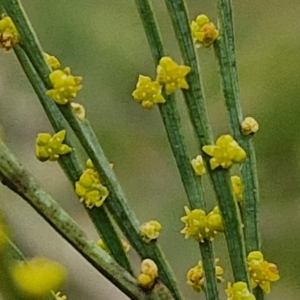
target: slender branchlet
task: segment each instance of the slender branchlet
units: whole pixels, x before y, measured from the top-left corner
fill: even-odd
[[[173,25],[183,58],[184,64],[190,66],[192,69],[191,73],[186,77],[189,85],[189,89],[183,91],[191,120],[193,126],[199,143],[199,147],[212,144],[212,133],[207,112],[201,85],[199,68],[193,40],[191,34],[190,24],[186,7],[183,0],[165,0],[166,4],[173,23]],[[207,169],[213,184],[217,197],[220,209],[222,213],[226,238],[234,276],[236,281],[245,281],[250,286],[246,263],[245,247],[240,217],[237,208],[232,191],[228,170],[220,168],[213,170],[208,162],[209,158],[204,152],[203,156],[207,164]]]

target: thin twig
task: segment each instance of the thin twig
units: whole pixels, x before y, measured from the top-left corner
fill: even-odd
[[[185,64],[190,66],[192,69],[191,73],[186,77],[189,85],[189,89],[183,92],[190,116],[191,121],[198,139],[199,147],[206,145],[212,144],[212,134],[201,85],[200,74],[194,44],[191,36],[190,27],[187,10],[183,0],[165,0],[171,18],[183,59]],[[233,194],[228,170],[221,169],[211,170],[209,164],[209,157],[203,152],[203,156],[206,162],[208,172],[212,181],[217,197],[219,206],[223,217],[224,223],[225,234],[230,258],[233,272],[236,281],[243,281],[249,283],[249,279],[247,271],[245,249],[243,234],[241,227],[241,222],[240,218]]]

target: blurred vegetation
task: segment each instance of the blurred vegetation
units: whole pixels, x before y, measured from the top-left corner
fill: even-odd
[[[179,218],[183,215],[183,207],[187,202],[157,109],[150,111],[144,110],[132,100],[131,94],[135,86],[138,74],[154,75],[155,70],[146,39],[133,2],[128,0],[53,1],[35,0],[22,0],[45,51],[58,57],[64,66],[70,66],[74,75],[84,76],[83,87],[78,100],[85,105],[90,120],[108,157],[115,165],[116,173],[141,222],[154,218],[159,220],[164,226],[161,244],[188,299],[202,298],[193,293],[185,284],[186,271],[200,259],[196,243],[185,241],[179,231],[184,227]],[[300,222],[300,133],[298,129],[300,106],[300,57],[299,2],[295,0],[278,1],[234,1],[235,21],[238,67],[244,114],[254,116],[260,123],[260,131],[255,138],[261,197],[261,229],[265,259],[277,263],[282,279],[274,285],[271,295],[266,299],[296,299],[300,292],[299,274]],[[0,56],[0,121],[4,138],[20,159],[39,179],[41,183],[96,240],[97,236],[85,212],[74,195],[69,184],[57,164],[38,162],[34,156],[34,138],[39,131],[52,131],[33,91],[13,54],[2,52]],[[96,299],[127,299],[98,274],[27,205],[10,191],[0,185],[1,205],[14,229],[16,242],[28,256],[45,255],[59,260],[67,266],[70,274],[69,282],[64,291],[71,300]],[[222,97],[213,50],[200,49],[199,53],[208,108],[216,136],[228,130],[226,113]],[[153,0],[162,31],[168,54],[178,60],[179,52],[163,0]],[[205,13],[215,20],[216,13],[214,0],[187,0],[192,19],[199,13]],[[181,121],[187,136],[192,156],[198,153],[180,93],[178,93],[178,104],[181,109]],[[215,243],[216,254],[227,267],[226,279],[231,279],[223,237],[218,236]],[[213,207],[214,198],[208,181],[206,181],[207,200]]]

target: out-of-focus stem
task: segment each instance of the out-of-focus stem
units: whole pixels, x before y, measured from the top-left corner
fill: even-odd
[[[12,264],[14,264],[16,260],[19,261],[25,261],[26,259],[20,250],[13,242],[8,236],[4,237],[2,236],[5,240],[4,244],[4,248],[0,250],[0,266],[1,264],[0,287],[1,287],[1,282],[6,288],[0,288],[0,291],[9,294],[5,299],[24,300],[29,300],[26,296],[23,297],[20,292],[14,284],[13,279],[9,270],[10,269]],[[43,297],[43,299],[48,300],[56,300],[56,298],[51,292]]]

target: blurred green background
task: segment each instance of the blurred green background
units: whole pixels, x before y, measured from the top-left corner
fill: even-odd
[[[180,220],[187,202],[157,108],[147,112],[134,102],[131,96],[139,74],[154,76],[155,68],[133,0],[64,1],[22,0],[45,51],[58,57],[64,66],[70,66],[74,75],[83,76],[83,88],[77,100],[84,104],[89,118],[110,161],[114,162],[116,173],[129,199],[131,207],[135,210],[141,222],[157,218],[164,226],[160,242],[174,270],[187,299],[204,299],[204,295],[197,295],[186,286],[185,274],[199,259],[199,251],[195,242],[184,239],[179,231],[184,227]],[[299,267],[300,227],[300,133],[299,129],[300,105],[300,25],[299,20],[300,4],[298,0],[274,1],[234,1],[237,57],[244,116],[253,116],[259,121],[260,130],[255,138],[261,199],[260,225],[265,259],[276,263],[280,269],[281,280],[273,285],[272,292],[266,299],[298,299],[300,295]],[[34,157],[34,140],[39,131],[52,131],[37,98],[12,52],[6,53],[2,51],[0,57],[0,118],[4,139],[26,167],[38,178],[42,186],[53,195],[89,234],[92,239],[98,238],[85,212],[74,195],[70,185],[56,163],[40,163]],[[100,275],[61,238],[22,200],[4,187],[0,185],[1,207],[13,229],[15,241],[27,256],[44,255],[60,261],[69,268],[69,279],[63,290],[70,300],[99,299],[127,299]],[[215,135],[228,132],[226,110],[223,101],[213,50],[200,49],[199,53],[207,104]],[[153,0],[154,5],[168,54],[180,62],[180,56],[169,18],[163,0]],[[216,21],[215,1],[187,0],[191,18],[204,12]],[[181,113],[181,119],[192,156],[198,153],[182,98],[179,92],[177,100]],[[221,258],[221,265],[226,266],[225,279],[232,280],[223,235],[215,239],[216,256]],[[216,201],[206,178],[207,200],[212,208]],[[133,259],[138,262],[137,257],[132,253]]]

